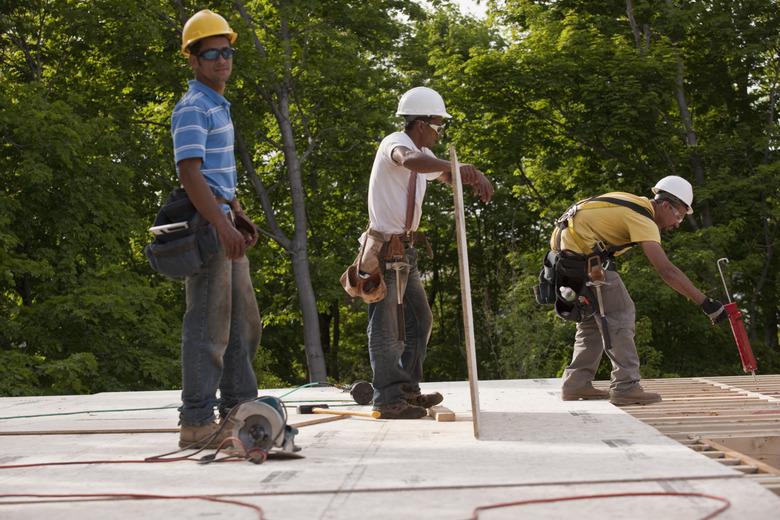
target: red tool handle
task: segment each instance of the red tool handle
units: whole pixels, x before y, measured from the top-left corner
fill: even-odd
[[[727,312],[734,338],[736,342],[744,373],[753,372],[757,369],[757,364],[750,345],[740,310],[737,308],[737,304],[733,302],[724,305],[725,311]]]

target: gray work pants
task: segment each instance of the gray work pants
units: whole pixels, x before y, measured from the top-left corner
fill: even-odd
[[[574,393],[586,386],[593,380],[601,359],[602,353],[606,353],[612,364],[610,389],[620,392],[629,391],[640,382],[639,360],[634,340],[635,330],[635,306],[620,277],[616,272],[606,271],[606,285],[602,286],[601,291],[612,346],[611,350],[605,351],[598,316],[591,316],[577,325],[572,361],[565,371],[563,377],[563,392]],[[597,314],[599,306],[595,306]]]

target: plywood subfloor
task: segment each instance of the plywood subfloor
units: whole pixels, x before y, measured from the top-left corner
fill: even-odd
[[[733,506],[718,518],[776,519],[780,498],[733,469],[690,449],[606,401],[564,402],[559,398],[559,379],[485,381],[479,385],[482,409],[481,440],[473,439],[468,388],[465,382],[425,384],[445,394],[445,405],[457,414],[454,422],[349,419],[301,428],[297,438],[304,460],[270,460],[261,465],[239,462],[203,466],[190,461],[161,464],[102,464],[0,469],[0,494],[128,493],[227,497],[261,506],[267,519],[343,519],[386,518],[468,519],[477,506],[509,501],[611,493],[703,493],[729,499]],[[0,399],[0,465],[56,461],[135,460],[175,449],[178,392],[140,392],[70,396]],[[124,500],[35,504],[6,503],[0,506],[2,518],[82,518],[188,518],[199,516],[226,518],[257,518],[257,513],[236,505],[189,500],[139,502]],[[720,506],[714,500],[668,496],[599,499],[511,507],[482,512],[478,518],[556,518],[601,519],[606,515],[630,514],[632,518],[701,518]],[[349,395],[332,388],[301,389],[284,399],[312,402],[347,400]],[[66,434],[70,431],[102,430],[117,432],[141,429],[150,433]],[[291,424],[312,416],[297,416],[291,407]],[[288,390],[278,389],[264,393],[280,396]],[[41,435],[46,431],[58,431],[59,435]],[[70,415],[25,416],[60,413]]]

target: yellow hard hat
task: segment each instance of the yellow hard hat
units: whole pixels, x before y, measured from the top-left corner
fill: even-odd
[[[192,44],[201,39],[213,36],[223,35],[229,38],[231,44],[235,42],[237,35],[230,27],[224,18],[208,9],[205,9],[198,12],[189,19],[185,24],[182,33],[182,42],[181,51],[185,56],[189,56],[189,52],[188,47]]]

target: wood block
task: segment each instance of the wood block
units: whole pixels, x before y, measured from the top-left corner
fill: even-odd
[[[456,420],[455,413],[449,409],[443,406],[435,406],[428,409],[428,415],[434,418],[438,422],[453,422]]]

